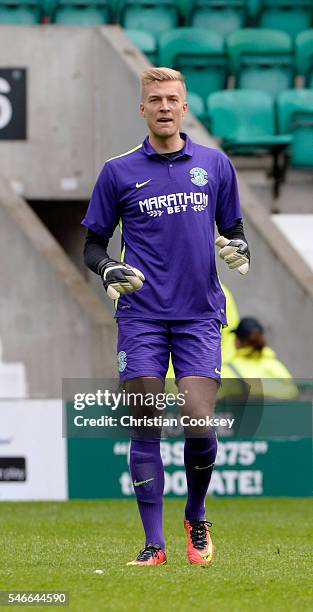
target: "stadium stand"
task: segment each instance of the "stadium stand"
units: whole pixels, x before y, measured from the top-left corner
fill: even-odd
[[[287,166],[287,149],[291,141],[291,136],[287,134],[277,135],[275,128],[275,111],[274,102],[271,96],[265,92],[253,91],[227,90],[211,94],[208,99],[208,110],[211,132],[214,136],[220,138],[223,149],[229,153],[257,155],[271,154],[273,160],[272,171],[274,182],[273,189],[275,197],[279,195],[280,184],[284,179]]]
[[[0,0],[0,24],[13,24],[28,25],[35,24],[40,22],[44,14],[43,7],[39,0]]]
[[[225,88],[228,73],[226,56],[224,48],[223,38],[217,32],[210,32],[204,29],[188,28],[178,28],[165,33],[161,35],[159,43],[159,63],[179,70],[184,74],[188,90],[201,96],[204,101],[211,92]]]
[[[187,92],[187,96],[188,106],[191,113],[196,116],[201,123],[210,131],[210,120],[209,115],[207,111],[207,104],[200,95],[196,93],[191,91],[192,92]]]
[[[243,0],[194,0],[191,4],[188,20],[191,26],[205,28],[225,36],[238,29],[244,27],[247,23],[248,16],[247,9],[247,3]]]
[[[263,0],[260,4],[258,24],[262,28],[279,29],[294,37],[302,31],[310,27],[312,20],[313,8],[311,0]]]
[[[278,124],[280,134],[292,134],[291,158],[290,161],[293,166],[304,167],[313,167],[313,90],[305,89],[294,89],[281,93],[277,100],[278,114]]]
[[[125,33],[132,41],[149,60],[153,64],[158,64],[158,53],[156,37],[150,32],[143,31],[139,30],[126,29]]]
[[[111,11],[110,4],[105,0],[56,0],[50,7],[50,19],[52,23],[67,25],[100,25],[109,23],[111,18]]]
[[[293,86],[295,71],[293,56],[292,40],[286,33],[273,30],[260,30],[253,28],[238,30],[230,35],[227,40],[227,46],[232,70],[235,77],[235,84],[236,88],[247,89],[261,89],[275,95],[284,90]]]
[[[174,0],[123,0],[120,7],[119,19],[122,26],[126,29],[136,29],[150,32],[158,35],[169,29],[174,28],[178,25],[178,7]]]
[[[304,76],[304,82],[306,87],[313,89],[313,29],[309,29],[298,34],[295,42],[296,50],[296,62],[297,70],[298,74]]]

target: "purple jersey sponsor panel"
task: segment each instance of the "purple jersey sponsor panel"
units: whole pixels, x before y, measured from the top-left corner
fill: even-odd
[[[238,191],[235,171],[228,157],[221,151],[193,143],[186,135],[182,134],[186,144],[173,160],[157,154],[150,144],[148,138],[131,152],[109,160],[99,175],[83,224],[100,235],[110,238],[120,220],[122,225],[122,242],[125,262],[140,269],[144,273],[146,280],[141,290],[119,298],[115,316],[148,319],[180,320],[193,319],[216,319],[226,324],[225,297],[220,286],[215,266],[214,227],[216,222],[220,235],[226,229],[234,225],[241,216]]]

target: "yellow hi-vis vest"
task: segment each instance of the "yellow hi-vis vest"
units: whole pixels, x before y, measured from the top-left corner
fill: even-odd
[[[263,395],[263,397],[268,397],[278,399],[295,399],[298,395],[298,389],[292,380],[292,376],[284,364],[278,360],[276,354],[271,348],[266,346],[260,352],[250,347],[244,347],[237,349],[234,358],[229,362],[223,365],[221,370],[222,388],[219,397],[227,395],[236,395],[236,385],[231,385],[225,379],[232,379],[243,380],[251,385],[250,395]],[[238,393],[241,394],[240,386],[237,385]]]

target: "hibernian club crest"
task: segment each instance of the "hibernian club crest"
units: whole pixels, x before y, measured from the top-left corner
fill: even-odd
[[[125,351],[120,351],[117,356],[118,366],[118,368],[119,372],[123,372],[126,368],[127,364],[127,356]]]
[[[195,167],[190,170],[190,174],[191,180],[195,185],[199,186],[203,186],[207,184],[208,182],[208,175],[206,170],[200,167]]]

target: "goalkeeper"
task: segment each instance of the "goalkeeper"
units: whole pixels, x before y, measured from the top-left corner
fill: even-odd
[[[250,258],[248,245],[244,233],[235,171],[228,157],[221,151],[194,143],[180,129],[183,117],[187,109],[185,84],[182,74],[169,68],[148,68],[142,75],[142,94],[140,111],[147,124],[148,135],[142,144],[129,151],[107,161],[97,180],[83,224],[88,228],[85,249],[85,265],[102,277],[104,288],[110,298],[118,298],[115,315],[118,322],[118,364],[121,381],[126,381],[127,392],[162,392],[171,354],[177,385],[188,400],[184,409],[191,417],[211,416],[220,379],[221,361],[221,328],[227,324],[225,298],[216,273],[214,235],[216,223],[220,235],[217,241],[220,256],[230,268],[244,274],[248,271]],[[160,437],[152,435],[144,440],[136,430],[132,435],[130,451],[130,470],[145,535],[145,544],[139,555],[129,564],[141,566],[163,564],[167,561],[162,524],[164,473],[160,452]],[[216,432],[209,430],[193,433],[186,430],[184,457],[188,491],[184,520],[187,537],[187,556],[190,563],[204,566],[212,563],[214,550],[205,510],[205,502],[217,451]],[[121,220],[123,262],[113,260],[107,251],[110,238]]]

